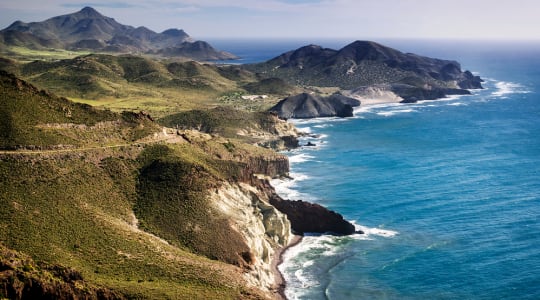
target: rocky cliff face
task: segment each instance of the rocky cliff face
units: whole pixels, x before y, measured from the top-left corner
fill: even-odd
[[[210,198],[215,208],[228,218],[232,227],[242,234],[253,255],[252,264],[245,274],[246,281],[253,286],[260,288],[269,293],[277,289],[275,273],[273,266],[273,261],[276,251],[280,248],[286,247],[290,243],[292,235],[290,223],[286,216],[269,203],[269,196],[266,192],[245,183],[224,183],[221,187],[211,194]]]
[[[249,159],[244,170],[245,176],[247,178],[251,178],[255,174],[262,174],[273,178],[287,175],[289,171],[289,162],[286,156],[280,155],[269,157],[257,157]]]
[[[349,222],[344,220],[343,216],[320,205],[299,200],[295,201],[285,200],[275,194],[270,197],[270,203],[280,211],[286,215],[290,221],[292,230],[296,234],[302,235],[305,233],[325,233],[341,235],[349,235],[355,233],[355,227]]]

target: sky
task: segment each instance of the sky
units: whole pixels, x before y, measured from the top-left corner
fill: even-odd
[[[540,40],[540,1],[536,0],[361,0],[145,0],[86,0],[0,0],[0,28],[4,28],[17,20],[28,22],[45,20],[51,17],[75,12],[86,6],[91,6],[104,15],[115,19],[120,23],[136,27],[143,26],[158,32],[171,28],[183,29],[191,36],[197,38],[310,38],[360,39],[375,38],[435,39]]]

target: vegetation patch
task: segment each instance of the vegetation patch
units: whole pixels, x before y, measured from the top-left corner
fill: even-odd
[[[184,212],[175,207],[180,203],[192,217],[191,223],[219,221],[209,229],[217,231],[210,233],[203,231],[200,238],[215,238],[223,235],[223,230],[216,227],[227,225],[225,221],[211,215],[209,220],[197,220],[206,216],[199,209],[206,208],[201,190],[206,185],[198,179],[190,183],[190,179],[182,174],[198,174],[187,167],[201,170],[192,163],[182,163],[182,158],[151,158],[161,151],[170,151],[154,146],[139,161],[125,156],[126,152],[119,150],[107,153],[96,165],[95,158],[70,155],[51,154],[24,158],[4,156],[0,161],[0,242],[11,249],[31,254],[33,259],[52,265],[62,265],[79,272],[86,282],[97,286],[109,288],[130,298],[171,299],[235,299],[246,293],[248,299],[258,294],[243,287],[241,274],[235,268],[191,253],[205,250],[206,241],[181,243],[183,237],[172,232],[169,243],[141,229],[156,228],[155,232],[169,240],[166,229],[175,230],[173,223],[177,223]],[[181,189],[167,199],[165,187]],[[144,210],[143,204],[152,205],[159,213]],[[232,241],[228,233],[215,241]],[[208,256],[226,261],[225,257],[207,252]],[[139,165],[145,162],[151,163],[141,170]],[[219,251],[230,251],[224,246],[218,246]],[[134,206],[141,223],[133,215]],[[161,170],[165,171],[164,175],[158,174]],[[28,270],[37,269],[31,265]]]
[[[174,150],[169,149],[165,146],[154,146],[147,150],[154,153],[152,162],[148,162],[142,167],[138,180],[138,197],[135,207],[135,211],[141,222],[142,227],[166,239],[172,243],[208,257],[243,267],[249,266],[252,262],[245,260],[246,254],[250,254],[250,249],[245,243],[241,235],[230,227],[228,221],[213,209],[208,201],[208,194],[209,190],[218,188],[220,183],[219,179],[206,170],[207,166],[184,160],[174,154]],[[142,153],[143,161],[149,156],[147,153]],[[213,173],[220,173],[215,169]],[[158,153],[162,155],[155,156]]]

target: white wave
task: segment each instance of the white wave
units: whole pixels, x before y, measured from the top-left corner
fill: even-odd
[[[320,134],[315,138],[320,140],[328,138],[328,135],[326,134]]]
[[[303,271],[303,269],[298,269],[294,274],[297,280],[301,283],[301,287],[303,288],[307,288],[319,285],[321,284],[316,280],[306,275],[306,272]]]
[[[296,186],[298,182],[308,180],[310,177],[306,174],[290,172],[289,174],[291,178],[289,179],[272,179],[270,182],[279,196],[285,199],[311,199],[311,196],[300,192],[296,190]]]
[[[364,113],[371,113],[378,110],[383,109],[402,106],[406,105],[402,103],[398,103],[392,102],[394,103],[385,103],[369,105],[364,106],[360,106],[354,109],[354,114],[357,115]]]
[[[306,261],[305,264],[304,262],[302,266],[305,268],[309,267],[314,265],[315,261],[313,260],[308,260],[310,261]]]
[[[295,125],[296,126],[302,127],[304,125],[323,124],[331,122],[337,122],[344,121],[348,120],[346,118],[334,117],[326,117],[322,118],[318,118],[300,119],[290,119],[289,121]]]
[[[296,123],[295,125],[300,132],[306,134],[311,134],[312,132],[312,131],[311,127],[299,127]]]
[[[519,93],[520,94],[526,93],[530,93],[530,91],[526,89],[523,85],[516,83],[501,81],[495,83],[495,86],[496,90],[492,92],[492,95],[498,97],[504,97],[509,94]]]
[[[305,153],[302,153],[294,155],[290,157],[289,156],[289,161],[291,164],[294,163],[299,163],[308,161],[314,158],[314,157]]]
[[[467,94],[463,95],[449,95],[443,98],[439,98],[434,100],[421,100],[416,102],[415,104],[424,104],[429,103],[432,105],[424,105],[427,106],[437,106],[432,103],[443,102],[454,101],[466,96],[471,96],[470,94]]]
[[[291,181],[304,181],[310,179],[310,176],[306,174],[300,173],[290,172],[289,175],[293,180]]]
[[[285,199],[305,199],[305,198],[301,193],[294,189],[289,185],[285,183],[284,184],[276,183],[273,180],[271,183],[273,186],[277,194],[281,197]]]
[[[360,234],[360,236],[364,235],[364,237],[369,239],[371,235],[372,236],[376,236],[388,238],[391,238],[399,234],[398,233],[397,231],[373,227],[374,228],[372,228],[357,224],[354,222],[350,222],[354,225],[356,230],[364,232],[363,234]]]
[[[321,267],[317,261],[321,259],[325,260],[325,257],[329,257],[331,262],[347,256],[347,240],[372,240],[377,236],[389,238],[399,234],[395,231],[379,228],[371,228],[355,224],[356,229],[364,231],[364,234],[357,234],[350,236],[338,236],[315,234],[311,234],[307,233],[299,244],[287,249],[283,255],[283,261],[278,267],[284,278],[287,283],[286,295],[288,299],[303,299],[308,288],[318,286],[322,283],[318,279],[318,275],[321,271]]]
[[[398,114],[405,113],[416,112],[416,110],[412,109],[408,108],[410,109],[395,110],[385,111],[377,112],[377,115],[386,116],[384,117],[392,116]]]
[[[456,102],[447,104],[449,106],[466,106],[467,104],[460,102]]]
[[[325,124],[316,125],[312,127],[319,128],[326,128],[331,127],[334,125],[327,123],[323,123]]]
[[[304,137],[299,138],[300,142],[317,141],[323,141],[323,140],[328,138],[328,135],[326,134],[311,134],[311,135]]]

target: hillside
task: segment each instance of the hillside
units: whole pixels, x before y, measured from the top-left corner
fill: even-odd
[[[185,112],[162,119],[161,123],[175,128],[160,127],[147,113],[117,113],[75,103],[35,87],[11,74],[1,71],[0,116],[3,136],[0,153],[0,298],[33,299],[280,299],[275,267],[276,255],[293,240],[293,228],[299,235],[312,228],[322,233],[332,230],[339,234],[351,234],[354,227],[341,216],[318,205],[281,199],[267,182],[269,178],[287,176],[289,165],[287,157],[268,148],[289,148],[298,146],[297,133],[293,126],[266,112],[252,113],[226,108]],[[313,216],[324,221],[318,227],[308,226]]]
[[[0,43],[5,47],[16,46],[34,49],[50,48],[72,50],[87,50],[95,52],[140,53],[153,54],[170,57],[179,57],[198,60],[224,60],[237,58],[232,54],[217,50],[204,41],[195,41],[186,33],[182,30],[176,29],[170,29],[157,33],[145,27],[134,27],[121,24],[109,17],[104,16],[91,7],[86,7],[79,11],[71,14],[54,17],[41,22],[25,23],[21,21],[17,21],[0,31]]]
[[[46,89],[72,100],[117,111],[129,110],[137,112],[143,110],[157,118],[181,111],[213,107],[217,105],[234,107],[250,111],[263,111],[278,102],[280,97],[303,91],[276,78],[260,79],[255,74],[236,65],[218,65],[191,61],[159,60],[143,56],[125,55],[90,54],[68,59],[42,59],[26,62],[0,57],[0,68],[15,74],[42,89]],[[242,96],[254,94],[266,96],[255,100],[243,99]]]
[[[64,98],[58,97],[44,90],[40,90],[8,73],[0,70],[0,116],[0,149],[31,148],[47,149],[52,148],[68,148],[129,142],[138,139],[160,129],[145,116],[131,113],[117,114],[109,111],[96,109],[88,105],[75,103]]]
[[[336,87],[345,90],[357,89],[361,87],[386,84],[406,101],[411,102],[417,100],[435,98],[446,95],[468,93],[467,89],[473,89],[482,88],[480,78],[472,75],[469,71],[462,72],[459,62],[437,59],[406,53],[370,41],[356,41],[338,50],[328,49],[315,45],[306,46],[283,54],[266,62],[245,66],[248,70],[259,73],[263,77],[278,77],[291,84],[297,84],[305,86]]]
[[[102,106],[116,111],[127,110],[137,111],[144,110],[150,112],[154,116],[161,116],[170,113],[219,104],[219,99],[222,95],[235,91],[246,93],[241,86],[257,81],[255,75],[236,66],[220,66],[192,61],[183,62],[175,61],[162,61],[140,56],[126,55],[117,56],[102,54],[90,54],[69,59],[55,60],[36,60],[26,63],[20,63],[12,59],[0,59],[0,68],[14,73],[42,89],[46,89],[65,97],[96,106]]]
[[[270,205],[268,200],[272,191],[258,184],[254,174],[273,176],[283,175],[289,170],[286,157],[269,150],[244,143],[233,136],[227,139],[193,130],[163,130],[146,115],[129,113],[119,114],[75,103],[38,89],[12,75],[1,72],[0,117],[2,124],[2,150],[0,154],[0,239],[2,268],[0,272],[0,297],[54,297],[59,293],[79,295],[84,292],[90,299],[108,295],[113,299],[264,299],[273,297],[274,277],[271,265],[273,252],[286,245],[291,237],[290,226],[285,216]],[[258,124],[281,123],[276,118],[267,120],[261,115],[249,117]],[[254,128],[271,135],[275,127],[268,125]]]

